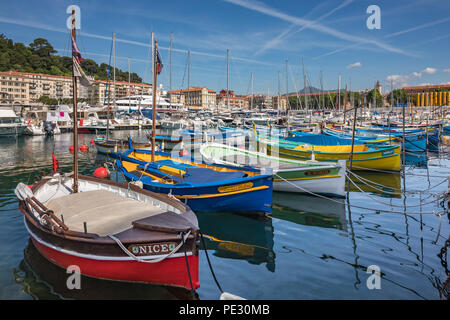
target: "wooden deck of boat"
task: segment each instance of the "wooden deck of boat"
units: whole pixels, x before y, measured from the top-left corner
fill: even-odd
[[[132,227],[132,222],[141,219],[159,214],[165,212],[158,207],[147,203],[128,198],[106,190],[98,190],[77,193],[49,200],[45,205],[50,209],[59,217],[63,216],[64,222],[72,231],[84,232],[84,222],[86,222],[87,232],[97,234],[103,236],[116,234]]]

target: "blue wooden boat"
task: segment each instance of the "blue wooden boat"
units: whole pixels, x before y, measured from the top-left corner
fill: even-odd
[[[421,152],[426,151],[427,147],[427,133],[421,129],[417,129],[405,128],[405,145],[404,147],[406,151],[415,152]],[[389,136],[393,136],[398,138],[402,144],[403,138],[403,128],[395,128],[397,129],[381,127],[379,128],[357,128],[355,129],[358,133],[363,134],[371,134],[380,135],[384,137]]]
[[[143,188],[158,193],[173,196],[191,207],[194,211],[207,212],[269,213],[272,209],[272,173],[262,174],[258,169],[248,168],[242,170],[231,166],[216,164],[212,165],[202,161],[198,161],[191,157],[177,157],[165,152],[155,152],[155,161],[151,162],[152,151],[131,148],[122,153],[110,153],[110,156],[116,158],[117,167],[127,181],[138,181],[143,184]]]

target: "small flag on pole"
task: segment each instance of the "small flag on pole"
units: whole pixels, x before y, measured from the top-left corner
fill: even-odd
[[[158,75],[161,73],[163,66],[162,60],[160,54],[159,55],[159,50],[156,50],[157,57],[155,58],[157,58],[156,65],[156,71]]]
[[[74,35],[71,35],[72,45],[72,54],[74,58],[75,58],[78,63],[79,65],[83,59],[82,60],[81,54],[79,50],[76,42],[73,36]]]

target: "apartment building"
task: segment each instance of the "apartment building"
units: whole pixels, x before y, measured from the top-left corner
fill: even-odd
[[[0,72],[0,103],[29,104],[37,103],[40,97],[45,96],[54,99],[72,98],[73,94],[72,89],[73,85],[73,81],[72,77],[59,76],[42,74],[8,71],[10,72]],[[106,81],[90,78],[94,83],[89,87],[85,87],[77,83],[78,98],[88,99],[89,104],[93,106],[103,105],[106,88]],[[115,97],[119,99],[129,95],[136,94],[151,94],[152,84],[120,82],[116,81]],[[114,97],[114,82],[110,84],[111,95],[111,101]]]
[[[56,99],[72,98],[72,78],[68,77],[42,74],[17,72],[10,71],[8,72],[0,72],[0,91],[3,97],[1,103],[27,104],[36,103],[41,96],[45,96]],[[88,93],[85,87],[77,85],[78,91],[78,96],[81,98],[87,98]]]
[[[169,91],[168,94],[169,94],[171,103],[184,103],[188,108],[201,109],[211,109],[215,108],[216,102],[216,92],[207,88],[203,87],[190,87],[187,89]]]
[[[147,95],[152,95],[152,85],[144,83],[132,83],[116,81],[115,86],[112,81],[109,86],[110,94],[109,93],[110,104],[116,97],[116,100],[123,98],[130,95],[136,95],[140,94]],[[93,85],[89,87],[88,94],[88,101],[90,105],[95,106],[103,105],[108,103],[107,82],[103,80],[96,80]]]
[[[246,96],[236,95],[233,90],[228,90],[228,96],[227,94],[227,90],[221,90],[219,94],[218,94],[216,98],[216,102],[217,104],[226,108],[228,107],[231,108],[248,109],[249,107],[249,101],[248,96]]]

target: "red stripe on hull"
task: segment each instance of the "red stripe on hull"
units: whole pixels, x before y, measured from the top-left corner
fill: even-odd
[[[184,256],[180,257],[169,258],[157,263],[145,263],[132,260],[123,261],[105,260],[97,260],[75,256],[58,251],[40,243],[32,237],[31,238],[35,246],[44,257],[53,263],[65,269],[71,265],[75,265],[80,268],[81,274],[95,278],[122,281],[131,282],[139,282],[182,287],[191,290],[185,258]],[[198,276],[198,256],[188,255],[188,262],[194,290],[200,287]]]

